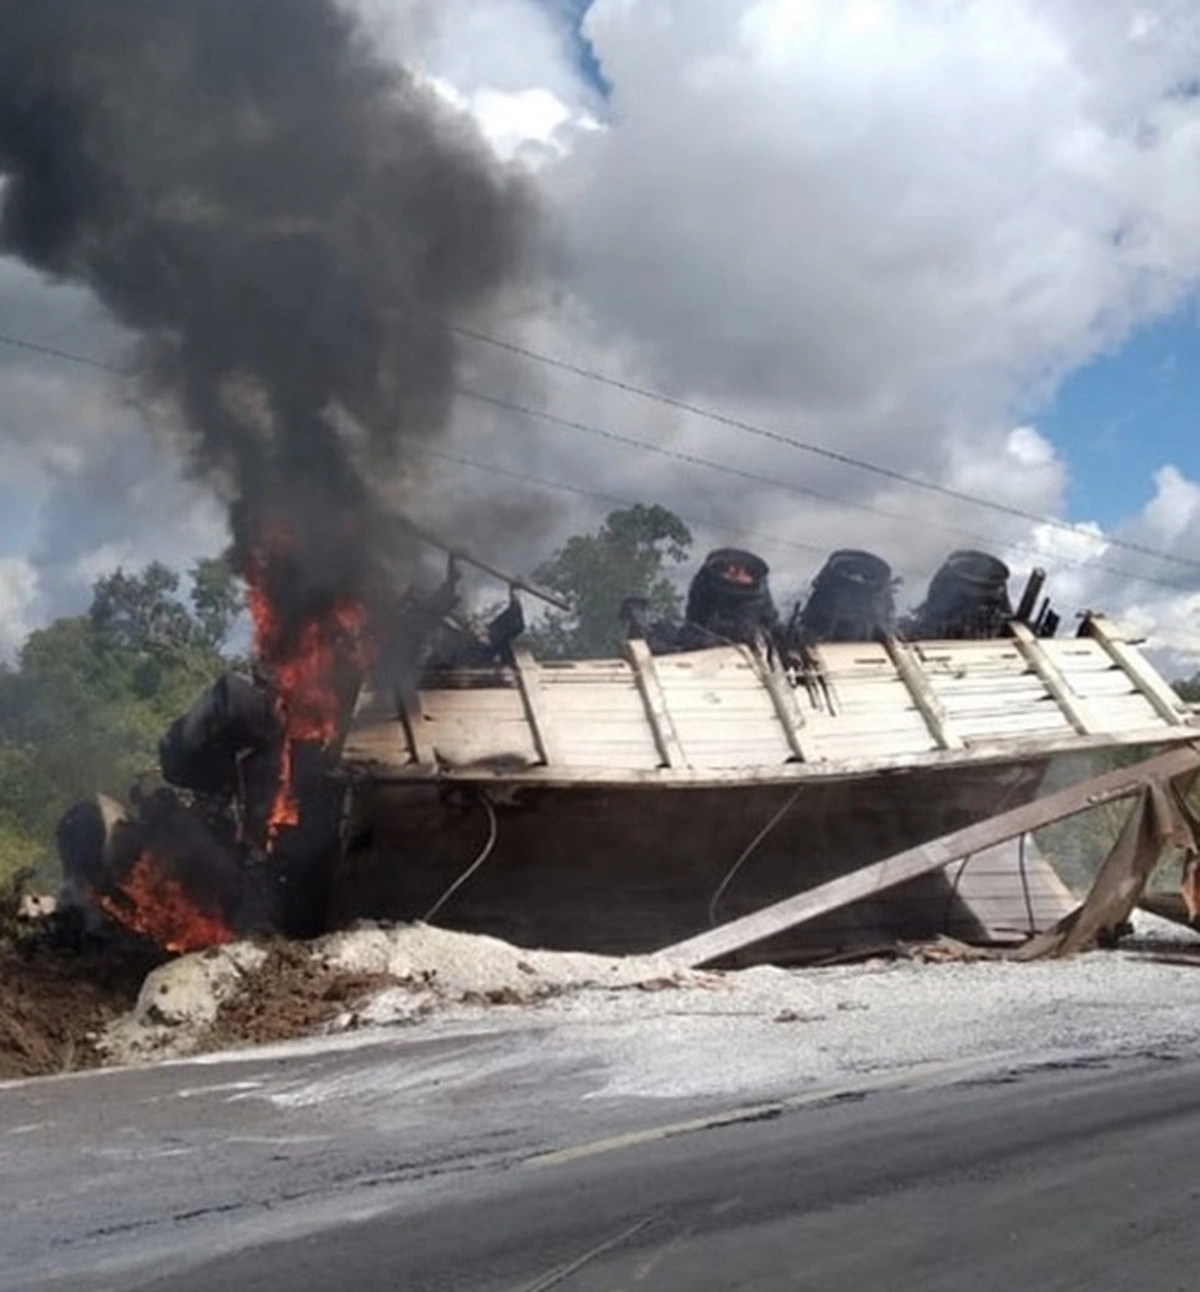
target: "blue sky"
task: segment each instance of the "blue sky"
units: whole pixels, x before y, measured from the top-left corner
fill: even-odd
[[[593,50],[582,31],[582,21],[591,4],[591,0],[538,0],[543,6],[556,14],[566,17],[575,41],[575,51],[579,66],[590,83],[604,94],[609,89]]]
[[[1112,354],[1100,357],[1068,378],[1048,407],[1035,414],[1036,424],[1061,450],[1069,463],[1070,481],[1068,500],[1072,515],[1095,519],[1107,526],[1141,507],[1153,493],[1152,472],[1170,462],[1192,479],[1200,472],[1200,329],[1194,304],[1170,317],[1140,330]]]
[[[26,554],[35,543],[38,526],[40,501],[23,489],[8,487],[0,487],[0,558],[7,556],[20,556]]]

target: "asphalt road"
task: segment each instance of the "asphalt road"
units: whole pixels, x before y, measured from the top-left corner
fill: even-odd
[[[596,1073],[558,1062],[550,1038],[511,1034],[382,1041],[342,1052],[314,1050],[0,1087],[0,1286],[8,1288],[319,1290],[567,1290],[846,1289],[1193,1290],[1200,1250],[1200,1060],[1159,1056],[979,1075],[959,1067],[865,1079],[841,1090],[805,1090],[758,1106],[596,1097]]]

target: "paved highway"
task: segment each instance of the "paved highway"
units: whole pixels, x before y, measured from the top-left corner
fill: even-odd
[[[215,1290],[488,1290],[593,1292],[646,1289],[1006,1289],[1194,1289],[1200,1242],[1200,1060],[1166,1054],[1008,1070],[935,1067],[741,1104],[597,1096],[597,1072],[557,1059],[552,1034],[510,1033],[406,1039],[392,1036],[342,1050],[301,1046],[264,1055],[0,1087],[0,1288]]]

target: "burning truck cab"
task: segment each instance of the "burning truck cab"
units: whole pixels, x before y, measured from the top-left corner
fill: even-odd
[[[339,757],[359,694],[371,675],[377,654],[367,645],[366,617],[348,603],[334,604],[325,618],[308,621],[290,640],[281,633],[267,601],[251,586],[250,603],[260,655],[251,672],[229,672],[210,685],[167,730],[158,745],[158,768],[130,788],[128,809],[99,794],[70,808],[59,823],[56,841],[65,877],[59,906],[94,933],[113,926],[171,952],[187,952],[261,933],[310,938],[326,930],[334,863],[343,846],[348,774]],[[495,620],[478,631],[458,613],[458,571],[453,559],[444,585],[429,594],[410,591],[378,634],[392,675],[412,675],[424,668],[480,667],[500,661],[510,641],[524,630],[524,616],[516,596]]]

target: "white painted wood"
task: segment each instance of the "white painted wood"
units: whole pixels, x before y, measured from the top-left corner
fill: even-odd
[[[964,747],[964,741],[933,688],[928,677],[923,672],[916,657],[909,647],[896,639],[889,639],[885,648],[901,679],[911,694],[917,708],[924,718],[938,746],[947,750],[956,750]]]
[[[1010,626],[1018,649],[1078,733],[1086,735],[1092,731],[1088,712],[1051,655],[1042,648],[1042,643],[1026,624],[1014,621]]]
[[[1189,715],[1187,707],[1171,686],[1155,672],[1137,650],[1122,639],[1106,616],[1093,613],[1084,620],[1084,629],[1088,635],[1097,640],[1150,703],[1163,720],[1173,725],[1178,725],[1186,721]]]
[[[793,785],[799,781],[866,781],[881,774],[937,769],[952,777],[956,770],[971,767],[1000,767],[1067,754],[1082,754],[1118,748],[1180,745],[1200,739],[1200,726],[1168,730],[1164,727],[1091,737],[1071,735],[979,742],[962,751],[902,752],[869,757],[851,756],[827,757],[815,762],[713,769],[609,767],[547,767],[536,765],[536,755],[531,751],[527,766],[515,770],[507,765],[511,755],[504,753],[505,767],[490,767],[484,759],[478,766],[436,769],[436,774],[445,781],[485,785],[557,787],[592,785],[618,790],[653,786],[665,789],[757,785]],[[397,783],[428,780],[435,769],[387,761],[364,763],[378,782]]]
[[[520,691],[510,673],[505,674],[512,684],[488,689],[425,690],[421,697],[428,724],[429,737],[439,756],[455,768],[501,758],[511,760],[519,765],[534,766],[543,759],[535,743]]]
[[[1200,729],[1197,717],[1165,696],[1166,682],[1110,630],[1109,646],[1094,638],[1036,641],[1040,673],[1019,636],[1001,641],[920,643],[902,653],[904,671],[879,642],[817,646],[812,654],[828,679],[828,694],[766,671],[746,648],[726,647],[652,659],[641,642],[642,668],[627,660],[535,662],[523,653],[521,669],[444,670],[431,676],[417,707],[402,716],[385,692],[361,695],[344,753],[346,760],[371,765],[374,774],[419,779],[440,760],[462,776],[514,775],[543,783],[578,783],[593,775],[605,784],[638,784],[655,774],[663,784],[790,780],[793,775],[866,775],[899,767],[1043,757],[1053,753],[1193,737]],[[937,719],[937,736],[917,700]]]
[[[816,749],[807,739],[804,733],[805,720],[798,705],[795,692],[776,659],[766,659],[756,650],[754,659],[785,737],[794,757],[802,761],[807,761],[818,755]]]
[[[1020,838],[1014,838],[946,867],[945,873],[959,902],[987,939],[999,941],[1020,937],[1049,928],[1072,911],[1079,901],[1039,851],[1031,838],[1027,838],[1024,850],[1024,878],[1022,874]],[[953,921],[947,931],[953,935],[956,931]]]
[[[406,688],[398,697],[401,713],[401,722],[407,748],[408,761],[412,764],[424,767],[433,766],[436,762],[435,750],[430,731],[428,716],[424,708],[422,695]]]
[[[401,767],[410,761],[410,752],[406,741],[404,725],[397,717],[393,716],[383,720],[355,722],[343,747],[342,758],[349,763],[366,763],[385,762]]]
[[[645,714],[653,733],[654,741],[664,765],[669,768],[681,768],[686,766],[686,759],[667,705],[654,660],[644,640],[630,637],[624,644],[626,655],[634,671],[637,684],[645,706]]]
[[[562,761],[555,737],[553,719],[543,702],[543,693],[540,668],[526,644],[518,643],[511,648],[513,666],[534,746],[542,763],[552,765]]]

